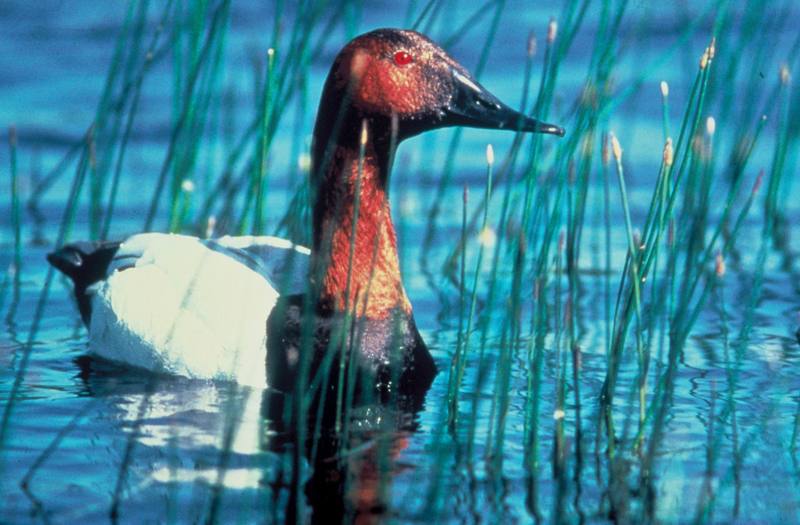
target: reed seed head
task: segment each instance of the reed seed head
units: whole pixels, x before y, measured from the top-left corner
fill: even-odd
[[[673,144],[672,139],[668,137],[666,141],[663,153],[663,162],[665,167],[669,167],[673,165],[674,159],[674,155]]]
[[[555,420],[559,420],[564,419],[565,415],[565,414],[564,410],[560,409],[556,409],[553,413],[553,417]]]
[[[789,84],[790,80],[790,74],[789,70],[788,65],[784,63],[784,64],[781,65],[780,72],[780,77],[781,83],[785,86]]]
[[[715,134],[716,128],[716,122],[714,118],[715,117],[709,116],[706,121],[706,130],[707,134],[711,137]]]
[[[612,151],[615,158],[617,162],[621,162],[622,154],[623,151],[617,138],[612,131],[609,135],[612,147]]]
[[[216,223],[217,221],[215,216],[211,214],[208,218],[205,231],[205,237],[208,238],[212,237],[214,234]]]
[[[724,258],[721,252],[718,252],[716,256],[715,263],[715,272],[718,278],[722,278],[725,274],[726,270],[726,266]]]
[[[298,156],[298,167],[301,171],[305,172],[309,172],[311,167],[311,156],[307,153],[303,153]]]
[[[669,86],[667,82],[663,80],[660,83],[660,88],[662,96],[662,97],[666,99],[669,95]]]
[[[181,184],[181,188],[183,192],[187,193],[191,193],[195,191],[195,186],[192,180],[188,179],[184,179]]]
[[[491,166],[494,164],[495,158],[493,148],[491,144],[488,144],[486,148],[486,160],[488,165]]]
[[[496,243],[496,234],[494,230],[488,226],[484,227],[478,235],[478,240],[479,244],[485,248],[490,249],[494,247]]]
[[[558,26],[557,20],[553,18],[550,21],[548,26],[547,39],[548,44],[552,44],[556,38],[557,34]]]
[[[707,67],[709,60],[709,50],[707,47],[701,57],[699,65],[700,69],[703,70]]]
[[[368,139],[368,131],[367,120],[363,118],[362,123],[360,137],[360,143],[361,147],[366,146]]]
[[[716,48],[716,37],[712,37],[708,50],[709,60],[713,60],[715,56]]]
[[[527,42],[527,54],[530,59],[535,55],[537,48],[537,40],[533,31],[532,30],[529,34]]]

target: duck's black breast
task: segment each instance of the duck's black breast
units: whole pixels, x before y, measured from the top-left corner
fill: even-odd
[[[404,396],[424,396],[437,372],[436,365],[419,333],[412,315],[399,310],[387,319],[377,320],[357,317],[353,323],[346,323],[343,316],[324,304],[306,304],[306,294],[283,296],[268,318],[267,325],[267,380],[270,387],[286,392],[294,391],[303,356],[309,361],[307,385],[317,390],[326,383],[329,390],[336,390],[339,378],[339,365],[342,351],[356,368],[344,376],[356,378],[356,390],[360,392],[365,384],[373,384],[381,397],[392,391]],[[328,370],[327,380],[323,375]]]

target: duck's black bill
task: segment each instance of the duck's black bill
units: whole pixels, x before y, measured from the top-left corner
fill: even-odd
[[[472,79],[458,71],[453,70],[453,76],[455,91],[449,105],[444,110],[445,116],[442,124],[453,126],[464,126],[491,129],[504,129],[527,132],[542,133],[564,136],[565,130],[559,126],[543,122],[527,116],[505,105],[485,88]]]

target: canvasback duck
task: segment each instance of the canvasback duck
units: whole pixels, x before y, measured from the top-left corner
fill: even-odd
[[[499,101],[443,50],[424,35],[410,30],[378,29],[355,38],[338,53],[324,85],[313,135],[311,180],[313,213],[313,243],[310,250],[275,237],[226,237],[206,239],[174,234],[148,233],[135,235],[121,242],[71,243],[48,255],[48,260],[73,281],[79,310],[89,330],[89,349],[97,356],[141,368],[195,378],[232,380],[244,384],[288,391],[293,387],[301,356],[308,356],[311,373],[343,348],[355,348],[347,360],[384,383],[397,379],[401,389],[418,384],[428,387],[437,369],[415,325],[410,302],[403,287],[388,195],[390,168],[398,142],[426,131],[453,125],[563,135],[563,129],[520,114]],[[346,318],[354,321],[341,338],[336,334]]]

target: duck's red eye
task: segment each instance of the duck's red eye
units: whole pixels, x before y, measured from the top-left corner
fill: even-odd
[[[410,54],[405,51],[399,51],[394,54],[394,59],[395,63],[399,66],[404,66],[412,62],[413,62],[413,58]]]

